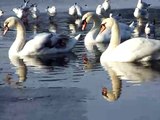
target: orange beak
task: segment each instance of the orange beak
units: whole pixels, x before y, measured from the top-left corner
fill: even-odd
[[[3,35],[5,35],[9,29],[8,25],[5,25],[3,29]]]
[[[100,31],[101,34],[106,28],[105,24],[101,24]]]
[[[82,23],[82,30],[86,30],[85,29],[87,25],[87,24],[86,20],[83,20]]]

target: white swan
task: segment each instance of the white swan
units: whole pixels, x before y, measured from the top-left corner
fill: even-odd
[[[147,39],[142,37],[134,38],[128,40],[120,44],[120,31],[119,26],[116,20],[112,18],[108,18],[103,20],[102,25],[103,26],[101,30],[102,33],[104,28],[110,27],[111,29],[111,37],[109,45],[107,49],[102,54],[100,58],[101,63],[102,62],[109,61],[126,62],[146,61],[153,60],[159,60],[160,58],[160,42],[159,40],[151,39]]]
[[[26,41],[26,33],[25,28],[23,24],[20,19],[19,19],[15,17],[10,17],[6,19],[4,23],[4,32],[3,34],[5,35],[9,28],[14,27],[16,27],[17,31],[16,39],[12,45],[9,50],[9,57],[12,56],[19,56],[21,57],[29,55],[37,55],[48,54],[61,53],[68,52],[75,46],[77,42],[80,37],[80,34],[78,35],[74,38],[69,38],[68,36],[62,35],[58,35],[55,33],[42,33],[38,34],[32,39],[27,42]]]
[[[94,42],[94,43],[101,42],[109,42],[111,34],[111,32],[110,28],[105,30],[105,31],[100,34],[99,35],[101,20],[97,14],[93,12],[87,12],[87,13],[83,15],[82,20],[82,30],[84,30],[89,22],[92,20],[93,20],[93,25],[89,32],[86,35],[84,40],[85,44],[90,44]],[[131,32],[132,34],[131,28],[127,25],[123,23],[119,23],[121,31],[121,39],[124,40],[129,39],[131,36]]]

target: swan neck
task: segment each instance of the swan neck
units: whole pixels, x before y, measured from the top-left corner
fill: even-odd
[[[25,41],[26,32],[25,27],[21,22],[18,22],[16,26],[17,31],[16,40],[20,40],[20,39],[24,41]]]
[[[101,23],[101,21],[99,17],[97,16],[95,16],[91,19],[93,19],[93,25],[92,29],[97,28],[95,29],[99,28],[99,27]]]
[[[25,28],[22,22],[21,24],[21,21],[17,21],[15,25],[17,31],[16,38],[9,50],[9,56],[11,57],[13,55],[18,55],[18,54],[23,48],[24,47],[26,38],[25,39],[26,32]]]
[[[120,37],[121,39],[120,35],[120,31],[119,26],[116,20],[115,19],[112,27],[111,30],[111,36],[110,43],[108,47],[108,49],[113,49],[119,45],[120,43]]]

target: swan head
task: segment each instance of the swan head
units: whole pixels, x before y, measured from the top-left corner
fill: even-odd
[[[14,17],[11,17],[7,18],[4,22],[3,35],[5,35],[9,29],[10,28],[11,28],[17,25],[20,20],[18,19],[20,18]]]
[[[111,29],[114,24],[116,20],[115,19],[111,17],[112,18],[107,18],[102,21],[100,29],[100,33],[101,33],[106,29]]]
[[[98,16],[93,12],[87,12],[87,13],[83,15],[82,20],[82,30],[84,30],[91,19],[95,19],[93,20],[97,19]]]
[[[104,98],[105,99],[110,102],[112,102],[116,101],[119,97],[119,95],[112,91],[110,91],[105,87],[103,88],[102,89],[102,94]]]

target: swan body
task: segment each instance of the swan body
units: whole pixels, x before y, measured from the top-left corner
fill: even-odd
[[[111,29],[105,29],[105,31],[103,33],[99,34],[100,30],[101,19],[99,17],[96,13],[92,12],[87,12],[87,13],[83,15],[82,20],[82,30],[84,30],[89,22],[92,20],[93,20],[93,25],[91,29],[86,35],[84,40],[85,44],[89,44],[93,42],[97,43],[100,42],[109,42],[111,35]],[[124,40],[129,39],[131,36],[132,31],[130,27],[127,25],[123,23],[119,23],[121,31],[121,39]]]
[[[10,48],[8,53],[10,58],[10,56],[19,56],[21,57],[31,55],[40,55],[49,54],[62,53],[69,52],[76,44],[79,38],[80,38],[80,34],[75,37],[76,38],[71,38],[67,36],[63,35],[61,35],[54,33],[40,33],[33,37],[31,40],[27,41],[26,40],[26,33],[25,28],[23,24],[20,19],[19,19],[15,17],[10,17],[6,19],[4,23],[4,36],[10,27],[16,27],[17,31],[16,39],[15,40]]]
[[[109,61],[124,62],[135,62],[144,61],[159,60],[160,58],[160,41],[158,40],[152,39],[148,39],[141,37],[133,38],[126,41],[120,44],[120,31],[119,26],[116,20],[112,18],[108,18],[103,20],[102,25],[105,25],[105,27],[111,27],[111,37],[110,42],[108,47],[102,54],[100,58],[100,61],[103,62]],[[103,32],[103,30],[100,31]]]

